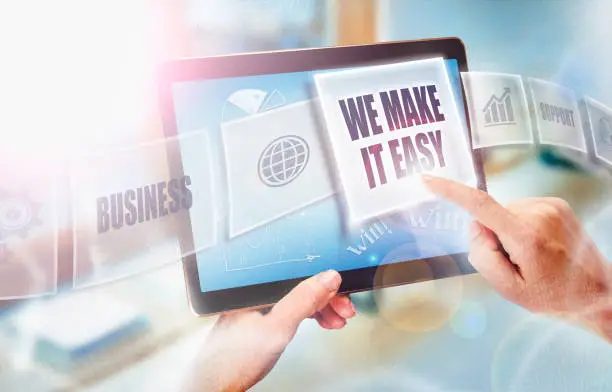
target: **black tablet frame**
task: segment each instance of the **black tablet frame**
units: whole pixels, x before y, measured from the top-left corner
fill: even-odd
[[[183,172],[180,149],[176,139],[177,130],[172,91],[173,83],[184,81],[235,77],[339,68],[387,62],[412,60],[435,57],[457,60],[460,72],[468,71],[465,47],[460,38],[441,38],[427,40],[390,42],[365,45],[306,49],[183,59],[165,63],[160,67],[158,75],[158,94],[164,133],[169,140],[167,151],[173,177],[181,177]],[[409,261],[340,272],[343,280],[339,292],[350,293],[466,274],[475,272],[467,260],[467,254],[456,254],[445,256]],[[263,308],[275,303],[304,278],[286,280],[202,293],[200,284],[195,253],[183,257],[183,265],[189,301],[192,309],[197,315],[209,315],[247,308]],[[194,249],[190,218],[187,213],[186,221],[181,225],[179,236],[181,249]],[[480,150],[473,150],[473,158],[479,189],[487,191]],[[471,140],[470,123],[464,94],[464,110]]]

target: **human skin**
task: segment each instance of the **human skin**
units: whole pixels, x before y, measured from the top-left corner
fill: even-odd
[[[300,324],[307,318],[314,318],[324,329],[342,329],[346,324],[346,319],[355,316],[355,309],[349,297],[336,294],[342,279],[337,271],[326,271],[304,281],[298,285],[280,301],[265,315],[255,310],[234,312],[220,317],[213,328],[199,356],[193,372],[184,390],[186,392],[231,392],[247,390],[266,376],[274,366],[294,336]]]
[[[422,180],[432,192],[467,210],[475,220],[472,225],[469,260],[494,289],[507,299],[533,312],[558,316],[583,324],[612,343],[612,267],[597,249],[566,202],[557,198],[541,198],[521,199],[504,207],[484,192],[450,180],[424,175]],[[248,389],[267,375],[293,337],[301,321],[313,315],[323,327],[333,329],[343,328],[347,318],[354,316],[354,309],[348,298],[335,295],[341,279],[331,271],[326,279],[321,280],[322,275],[311,278],[300,284],[266,315],[255,312],[241,312],[221,317],[213,330],[188,387],[187,391],[242,391]]]
[[[518,200],[504,207],[497,202],[487,193],[447,179],[424,175],[422,180],[432,192],[467,210],[475,220],[471,228],[470,262],[493,287],[497,291],[508,300],[533,312],[559,316],[583,324],[612,343],[612,265],[606,260],[586,233],[567,202],[558,198],[531,198]]]

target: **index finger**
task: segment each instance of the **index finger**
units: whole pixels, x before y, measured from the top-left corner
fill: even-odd
[[[517,233],[518,222],[514,215],[496,201],[487,193],[452,180],[428,175],[422,175],[422,180],[429,190],[455,204],[459,205],[470,213],[475,219],[498,235],[504,237],[510,237]]]

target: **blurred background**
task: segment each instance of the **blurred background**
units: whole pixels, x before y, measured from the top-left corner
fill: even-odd
[[[215,318],[196,319],[188,309],[182,272],[170,220],[161,226],[140,225],[128,241],[112,237],[107,244],[92,243],[90,221],[74,212],[68,196],[79,190],[79,175],[70,176],[75,165],[91,178],[91,160],[107,158],[117,150],[153,143],[149,153],[129,171],[117,169],[117,177],[106,179],[110,188],[132,178],[161,174],[167,169],[163,148],[154,147],[163,137],[156,99],[155,74],[157,63],[177,58],[252,51],[366,43],[451,36],[460,37],[466,45],[470,70],[508,73],[554,81],[612,107],[612,26],[609,22],[612,4],[606,0],[91,0],[8,0],[0,3],[0,177],[5,185],[20,181],[20,191],[2,188],[3,193],[28,199],[26,210],[37,217],[28,229],[28,246],[17,236],[0,235],[0,311],[0,391],[178,391]],[[612,391],[612,350],[597,337],[554,320],[531,315],[499,298],[477,274],[354,296],[361,312],[342,332],[327,332],[306,321],[275,370],[255,389],[263,391],[334,390],[451,391]],[[520,197],[554,195],[569,201],[602,251],[612,260],[612,169],[587,157],[549,148],[501,147],[487,149],[485,167],[491,194],[504,203]],[[77,227],[74,247],[70,239],[73,223]]]

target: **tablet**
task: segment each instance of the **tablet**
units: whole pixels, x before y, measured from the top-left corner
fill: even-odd
[[[233,55],[172,61],[161,66],[159,77],[159,94],[164,131],[168,142],[168,156],[173,178],[189,179],[193,205],[178,229],[189,299],[192,309],[199,315],[215,314],[239,309],[265,307],[275,303],[303,279],[331,268],[342,274],[341,293],[348,293],[473,273],[467,260],[469,216],[463,211],[441,200],[429,201],[355,221],[352,207],[342,193],[348,179],[338,174],[338,155],[329,148],[327,126],[329,119],[321,108],[322,95],[318,75],[344,72],[433,59],[443,63],[453,104],[461,125],[453,129],[466,141],[471,159],[459,164],[474,169],[475,186],[486,190],[480,155],[471,149],[471,139],[460,73],[468,70],[464,44],[457,38],[440,39]],[[406,72],[406,82],[411,82],[411,72]],[[373,210],[366,202],[364,212]]]

